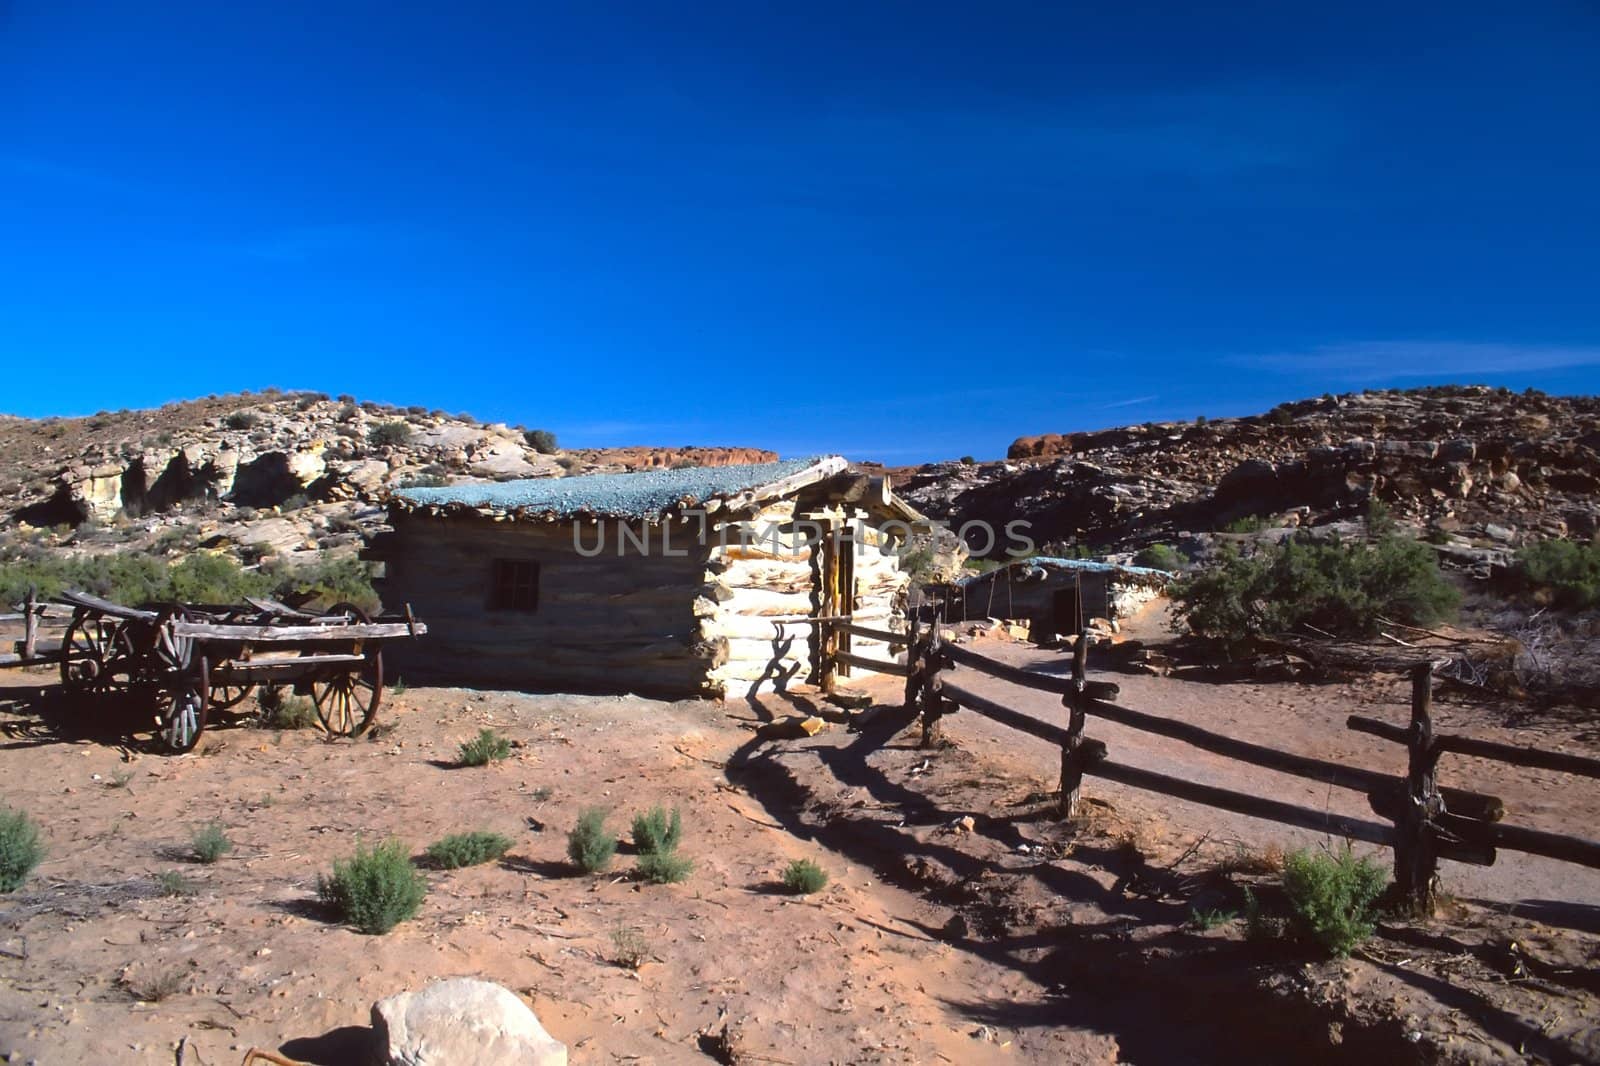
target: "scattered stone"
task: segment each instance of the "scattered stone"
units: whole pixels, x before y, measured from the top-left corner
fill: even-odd
[[[455,978],[435,982],[416,992],[405,991],[377,1002],[371,1010],[379,1062],[389,1066],[567,1066],[567,1047],[550,1036],[526,1003],[506,988],[493,983],[469,978]]]

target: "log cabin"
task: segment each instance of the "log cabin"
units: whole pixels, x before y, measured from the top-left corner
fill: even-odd
[[[581,476],[397,490],[389,499],[389,528],[370,539],[362,556],[383,564],[378,589],[386,605],[406,604],[429,624],[428,636],[406,643],[388,670],[411,681],[536,691],[627,692],[672,698],[743,696],[804,681],[827,688],[853,670],[833,653],[894,661],[890,646],[818,622],[849,616],[853,624],[903,632],[907,576],[900,567],[903,543],[924,517],[893,494],[886,479],[856,472],[839,456],[771,463]]]
[[[1041,643],[1075,633],[1094,617],[1118,622],[1134,615],[1142,606],[1160,595],[1174,575],[1162,570],[1090,560],[1035,556],[1012,562],[979,574],[968,575],[943,590],[945,618],[951,621],[996,618],[1028,622],[1030,638]]]

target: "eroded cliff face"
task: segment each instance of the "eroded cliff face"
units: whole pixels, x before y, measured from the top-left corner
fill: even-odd
[[[208,398],[142,411],[109,412],[86,418],[27,419],[0,416],[0,543],[33,527],[104,527],[118,532],[99,539],[136,549],[160,538],[174,546],[250,547],[253,552],[312,551],[349,546],[381,521],[380,500],[396,487],[461,481],[494,481],[692,465],[774,461],[775,453],[747,447],[637,447],[540,453],[519,427],[483,423],[418,407],[402,408],[317,395],[272,393]]]
[[[1321,526],[1359,516],[1374,498],[1387,504],[1396,518],[1433,534],[1444,552],[1503,549],[1531,539],[1558,536],[1589,538],[1600,532],[1600,400],[1514,393],[1483,387],[1443,387],[1339,396],[1286,404],[1264,415],[1193,423],[1151,424],[1099,431],[1018,438],[1004,462],[977,464],[943,463],[917,469],[897,480],[897,487],[923,511],[952,521],[1029,519],[1036,539],[1118,548],[1220,529],[1248,515],[1279,526]]]

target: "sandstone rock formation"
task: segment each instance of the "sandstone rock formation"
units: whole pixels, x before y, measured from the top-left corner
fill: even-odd
[[[896,478],[902,493],[926,513],[953,521],[1029,519],[1035,540],[1123,548],[1225,528],[1231,522],[1257,515],[1271,525],[1320,526],[1356,518],[1374,498],[1388,505],[1395,517],[1431,535],[1444,554],[1508,549],[1528,540],[1556,536],[1588,538],[1600,531],[1600,398],[1566,398],[1470,386],[1330,396],[1283,405],[1264,415],[1018,438],[1002,464],[935,463]]]
[[[468,978],[439,980],[416,992],[403,992],[380,1001],[371,1008],[379,1062],[389,1066],[567,1066],[567,1047],[548,1035],[532,1010],[512,992],[494,983]]]

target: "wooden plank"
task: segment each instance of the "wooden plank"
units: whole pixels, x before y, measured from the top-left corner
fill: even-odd
[[[1393,846],[1394,829],[1382,824],[1180,779],[1151,771],[1108,761],[1089,762],[1082,768],[1085,774],[1119,782],[1125,785],[1249,816],[1383,846]]]
[[[245,596],[245,601],[250,605],[264,612],[286,617],[305,619],[312,619],[320,616],[297,609],[270,598]]]
[[[1062,727],[1041,721],[981,696],[942,678],[937,688],[938,693],[952,699],[963,707],[998,723],[1060,746],[1067,745],[1069,735],[1068,730]]]
[[[1498,848],[1542,856],[1593,868],[1600,868],[1600,842],[1550,832],[1503,824],[1483,823],[1483,833],[1488,842]]]
[[[404,623],[336,623],[320,626],[302,626],[242,625],[189,622],[175,619],[171,624],[174,635],[205,640],[238,641],[254,643],[341,641],[402,638],[410,635],[414,627]],[[417,635],[426,634],[427,628],[423,622],[415,622],[414,630]]]
[[[1600,759],[1484,740],[1458,735],[1437,736],[1437,747],[1442,751],[1486,759],[1520,766],[1544,769],[1583,776],[1600,778]]]
[[[289,658],[252,660],[230,660],[226,666],[216,668],[215,677],[235,677],[253,679],[277,675],[292,674],[305,667],[323,665],[364,663],[367,659],[364,655],[348,654],[317,654]]]
[[[126,620],[153,620],[158,617],[157,612],[141,609],[131,608],[75,590],[69,590],[62,593],[58,599],[74,606],[89,609],[105,615]]]
[[[912,669],[908,664],[880,661],[846,652],[834,652],[834,658],[839,661],[857,667],[899,677],[906,677],[910,675]]]
[[[853,635],[864,639],[881,641],[896,646],[909,646],[909,638],[906,634],[883,630],[853,624],[846,627]]]
[[[1006,681],[1036,690],[1061,695],[1076,694],[1077,690],[1072,679],[1039,674],[1009,664],[1001,663],[965,648],[951,644],[942,644],[941,651],[955,663]],[[1086,681],[1084,692],[1092,700],[1113,700],[1120,694],[1120,689],[1115,683],[1099,681]]]

